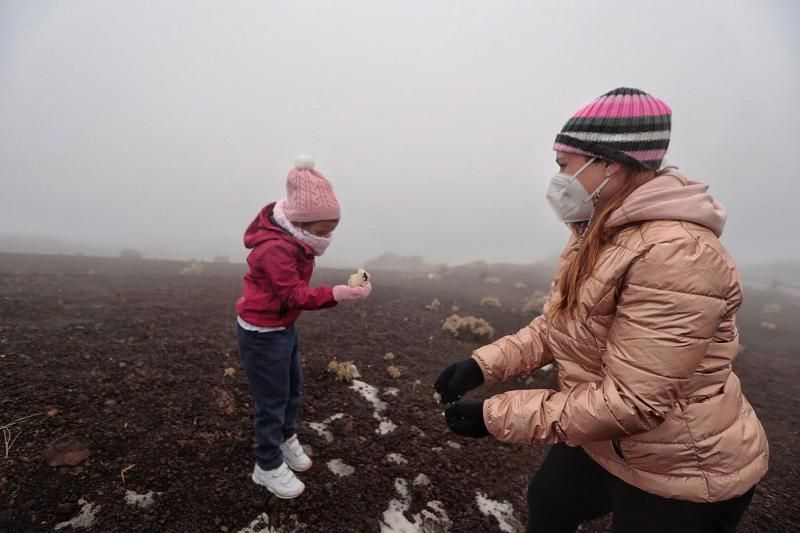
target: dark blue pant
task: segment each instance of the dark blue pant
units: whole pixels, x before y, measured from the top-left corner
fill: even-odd
[[[296,420],[300,404],[301,388],[301,370],[297,331],[294,325],[284,330],[266,333],[245,330],[237,324],[237,335],[240,353],[255,404],[255,443],[253,447],[257,464],[268,471],[282,465],[283,457],[279,446],[296,432]]]

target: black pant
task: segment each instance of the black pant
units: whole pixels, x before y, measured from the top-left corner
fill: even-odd
[[[634,487],[609,473],[593,460],[580,447],[572,448],[562,443],[552,447],[545,460],[530,482],[527,495],[529,515],[527,533],[549,533],[574,532],[583,521],[613,513],[612,528],[614,533],[644,532],[653,533],[723,533],[734,532],[753,495],[754,487],[742,495],[729,500],[711,503],[700,503],[660,497]]]

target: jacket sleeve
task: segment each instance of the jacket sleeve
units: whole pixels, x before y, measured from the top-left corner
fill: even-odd
[[[484,415],[489,431],[501,441],[535,443],[565,442],[573,446],[647,432],[661,424],[680,397],[682,387],[698,367],[727,311],[726,284],[728,268],[715,251],[706,249],[692,242],[656,244],[643,253],[630,267],[618,297],[616,314],[608,335],[602,366],[604,376],[601,381],[582,383],[564,391],[542,390],[514,391],[492,397],[484,403]]]
[[[505,381],[515,376],[528,374],[554,361],[546,342],[547,326],[547,311],[549,307],[558,282],[558,275],[551,283],[549,293],[544,305],[542,314],[525,327],[513,335],[506,336],[473,352],[472,356],[478,363],[483,373],[485,383],[492,384]],[[573,246],[576,241],[574,235],[569,241],[560,256],[557,272],[562,270],[573,250]]]
[[[262,268],[269,278],[276,295],[289,309],[310,310],[317,310],[332,307],[337,304],[333,296],[332,287],[323,286],[313,289],[309,284],[302,280],[298,271],[297,259],[291,251],[281,246],[269,246],[260,259]]]
[[[544,337],[547,327],[546,317],[543,313],[515,334],[506,336],[473,352],[472,357],[478,362],[483,374],[485,383],[492,384],[504,381],[518,375],[528,374],[553,361],[552,355],[545,342]]]

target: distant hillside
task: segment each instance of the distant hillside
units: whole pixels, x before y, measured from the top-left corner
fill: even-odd
[[[427,263],[422,256],[405,256],[388,252],[370,260],[365,263],[366,270],[405,272],[433,272],[437,266]]]
[[[12,253],[41,254],[79,255],[100,256],[117,256],[120,251],[101,247],[85,245],[39,235],[24,235],[4,234],[0,233],[0,251]]]
[[[775,285],[779,287],[790,288],[796,290],[800,290],[800,261],[787,260],[783,261],[764,264],[751,265],[742,267],[742,274],[745,284],[751,284],[759,286],[768,286]]]

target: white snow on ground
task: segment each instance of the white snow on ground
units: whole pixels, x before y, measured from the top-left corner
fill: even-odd
[[[431,451],[435,452],[439,452],[443,450],[443,448],[441,447],[436,446],[431,448]]]
[[[395,490],[403,499],[407,499],[409,497],[409,493],[407,481],[401,478],[396,478],[394,482]]]
[[[292,515],[288,518],[294,523],[290,525],[277,527],[269,525],[269,517],[267,513],[262,513],[246,527],[239,530],[237,533],[299,533],[297,532],[307,531],[307,526],[297,521],[296,515]]]
[[[462,447],[461,444],[458,443],[453,441],[448,440],[447,442],[446,440],[446,445],[450,447],[455,449],[459,449]]]
[[[431,484],[430,480],[425,474],[421,473],[415,478],[415,479],[413,483],[414,486],[427,486]]]
[[[68,521],[59,523],[55,525],[54,529],[59,530],[66,527],[81,528],[90,528],[94,522],[96,513],[100,510],[101,506],[95,506],[82,498],[78,500],[78,504],[81,505],[81,513],[77,516]]]
[[[391,454],[387,454],[386,459],[389,461],[399,465],[402,464],[407,464],[408,460],[404,458],[402,454],[398,453],[389,453]]]
[[[312,429],[325,439],[329,443],[333,442],[334,438],[332,433],[328,429],[328,425],[332,422],[345,416],[344,413],[337,413],[320,422],[316,423],[310,423],[309,426]]]
[[[476,495],[476,502],[481,513],[486,516],[493,516],[498,522],[499,527],[502,532],[513,533],[522,529],[520,523],[513,517],[513,506],[507,501],[500,502],[490,499],[484,494],[477,490]]]
[[[354,473],[355,469],[351,466],[346,464],[340,459],[333,459],[328,461],[327,465],[330,471],[339,477],[343,477],[348,476]]]
[[[381,418],[381,419],[378,429],[376,429],[376,433],[383,435],[393,432],[397,427],[394,423],[387,418]]]
[[[388,509],[384,511],[380,529],[381,533],[427,533],[431,532],[444,533],[448,532],[453,525],[448,517],[440,501],[436,500],[428,502],[426,508],[418,513],[412,515],[410,520],[403,514],[410,509],[412,499],[409,495],[408,485],[406,480],[397,477],[395,481],[395,489],[400,499],[393,499],[389,502]]]
[[[131,490],[127,490],[125,495],[125,499],[128,505],[133,505],[145,509],[153,505],[154,501],[154,494],[152,490],[144,494],[139,494]]]
[[[387,418],[380,414],[389,406],[378,397],[378,388],[359,380],[353,380],[352,384],[350,388],[358,393],[373,405],[373,417],[379,422],[379,426],[374,432],[383,435],[390,433],[398,427]]]
[[[360,380],[353,380],[352,384],[350,388],[363,396],[366,400],[372,404],[375,412],[379,413],[383,411],[387,408],[387,404],[378,398],[378,389]]]
[[[388,387],[383,390],[383,394],[392,396],[396,397],[399,393],[399,389],[394,387]]]

